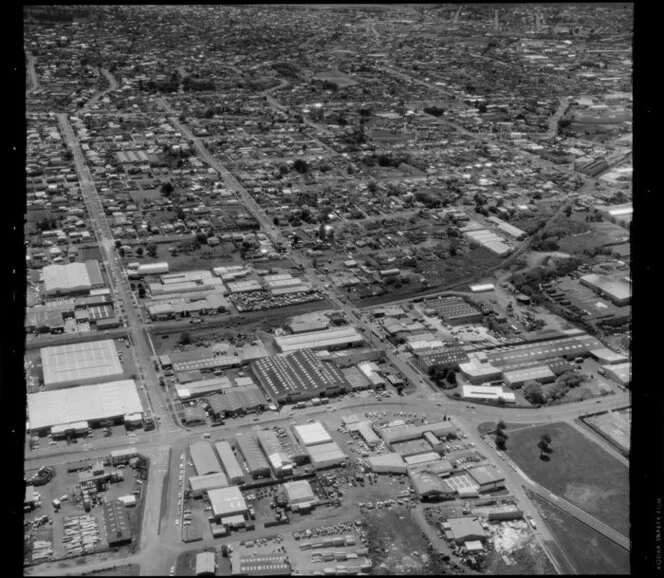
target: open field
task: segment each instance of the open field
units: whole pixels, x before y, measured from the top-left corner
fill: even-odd
[[[529,497],[538,509],[545,521],[547,527],[578,574],[630,574],[630,564],[629,553],[591,528],[539,497],[529,493]]]
[[[629,469],[565,422],[553,424],[529,428],[521,428],[512,432],[509,424],[506,432],[509,437],[507,444],[507,454],[531,478],[555,494],[567,500],[623,534],[629,536]],[[550,461],[541,460],[537,443],[545,432],[552,437]]]

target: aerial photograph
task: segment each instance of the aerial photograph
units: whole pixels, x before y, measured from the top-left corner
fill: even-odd
[[[22,6],[25,166],[25,312],[25,354],[18,367],[25,380],[25,436],[18,442],[23,462],[23,552],[16,548],[24,576],[234,576],[631,574],[633,569],[630,473],[632,343],[633,3],[366,4],[28,5]]]

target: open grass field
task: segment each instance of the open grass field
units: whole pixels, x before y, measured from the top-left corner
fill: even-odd
[[[529,493],[530,498],[544,518],[547,527],[556,540],[559,546],[564,552],[563,562],[565,566],[571,564],[576,572],[580,574],[630,574],[630,564],[629,553],[591,528],[539,497]]]
[[[601,432],[604,436],[608,438],[625,452],[629,452],[630,448],[631,412],[631,408],[621,411],[601,414],[596,416],[592,416],[584,419],[585,422]]]
[[[508,425],[507,455],[532,479],[555,494],[567,500],[623,534],[629,536],[629,469],[598,446],[566,423],[554,423],[549,425],[515,429]],[[537,443],[545,432],[552,437],[550,461],[542,461]]]

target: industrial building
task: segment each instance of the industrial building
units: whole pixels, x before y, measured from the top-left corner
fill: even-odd
[[[540,383],[549,383],[555,381],[557,375],[546,365],[538,365],[540,366],[529,367],[521,369],[510,370],[503,373],[503,377],[505,384],[513,389],[522,387],[527,381],[536,381]]]
[[[439,477],[447,477],[454,471],[454,467],[449,460],[442,459],[438,459],[416,464],[407,465],[407,472],[428,472],[436,475]]]
[[[63,426],[84,422],[91,427],[104,422],[122,422],[127,415],[142,414],[143,408],[133,379],[113,382],[79,387],[28,394],[28,410],[29,420],[28,429],[35,433],[40,433],[54,427]]]
[[[418,465],[426,463],[440,460],[439,454],[435,452],[429,451],[430,452],[421,453],[404,457],[404,460],[408,466],[414,465]]]
[[[475,323],[481,323],[483,319],[482,313],[459,296],[449,296],[425,302],[425,313],[429,310],[433,310],[447,323],[451,325],[455,325]]]
[[[428,424],[416,425],[410,424],[398,425],[381,429],[379,434],[386,443],[391,444],[419,438],[421,438],[425,432],[429,431],[433,433],[438,437],[445,438],[451,435],[456,436],[457,428],[450,422],[446,421]]]
[[[415,439],[401,442],[391,443],[391,450],[404,458],[421,454],[429,454],[432,450],[432,446],[423,438]],[[425,435],[431,433],[425,431]]]
[[[214,551],[210,552],[205,550],[205,552],[201,552],[196,555],[195,574],[197,576],[214,576],[216,572],[216,555]]]
[[[435,474],[424,471],[415,472],[409,469],[409,479],[417,497],[421,500],[426,501],[434,501],[454,497],[455,493],[448,485]]]
[[[213,290],[223,294],[223,284],[220,278],[217,277],[207,270],[191,271],[181,272],[160,276],[160,283],[149,283],[150,292],[153,297],[178,293],[185,293]]]
[[[515,345],[503,346],[486,351],[486,361],[493,366],[508,369],[526,361],[531,362],[545,361],[555,358],[573,359],[580,356],[588,356],[592,350],[603,348],[603,344],[595,338],[579,330],[570,330],[555,338]]]
[[[314,493],[309,482],[306,480],[299,480],[288,482],[283,484],[283,488],[285,493],[288,504],[293,511],[309,509],[316,505],[318,498]]]
[[[321,396],[330,396],[350,390],[350,385],[336,366],[319,360],[310,350],[301,350],[282,356],[267,357],[251,362],[251,369],[268,396],[278,403],[287,403],[297,401],[302,401]]]
[[[480,224],[476,223],[465,226],[461,230],[470,241],[473,241],[487,249],[499,257],[505,256],[511,252],[510,246],[505,243],[503,239],[488,229],[482,228],[475,228],[475,226]]]
[[[226,474],[231,484],[240,484],[244,482],[244,473],[232,450],[230,443],[226,441],[221,441],[214,444],[216,449],[216,450]]]
[[[347,456],[343,452],[336,442],[328,442],[330,443],[325,443],[308,446],[306,448],[313,466],[317,470],[333,467],[344,464],[347,460]]]
[[[71,263],[63,265],[47,265],[42,270],[45,294],[49,296],[82,293],[87,292],[96,287],[102,287],[104,284],[102,275],[99,267],[99,263],[95,260],[89,260],[84,263]]]
[[[232,550],[230,558],[232,576],[291,576],[292,570],[287,554],[270,552],[268,553],[256,553],[246,554],[242,553],[238,550]]]
[[[373,431],[371,424],[367,421],[360,421],[348,425],[347,428],[350,433],[357,433],[366,444],[370,447],[374,447],[381,443],[381,438]]]
[[[128,517],[125,506],[121,500],[114,500],[103,503],[102,512],[105,528],[108,544],[111,547],[117,546],[131,542],[132,538],[132,533]]]
[[[444,531],[449,538],[458,544],[461,544],[465,542],[478,540],[483,541],[486,537],[486,533],[478,518],[468,517],[461,517],[457,518],[450,518],[442,524]]]
[[[477,484],[479,487],[480,492],[484,492],[491,491],[505,487],[505,477],[497,473],[496,469],[485,466],[479,466],[467,470],[467,472]]]
[[[601,275],[592,273],[579,278],[580,283],[590,288],[601,296],[610,300],[614,305],[619,306],[629,305],[631,299],[631,287],[630,282],[625,279],[619,279],[614,276]]]
[[[226,525],[236,526],[244,523],[248,508],[239,488],[235,486],[211,490],[207,493],[212,509],[213,514],[216,522]]]
[[[461,395],[463,399],[472,400],[494,401],[497,402],[502,401],[506,403],[516,403],[516,398],[514,393],[504,391],[501,386],[483,386],[463,385]]]
[[[489,216],[487,220],[491,222],[497,226],[500,230],[516,240],[522,240],[528,237],[527,233],[521,230],[507,222],[497,217],[493,216]]]
[[[469,355],[469,361],[459,364],[459,368],[463,376],[472,384],[476,385],[490,381],[497,380],[502,378],[502,370],[489,363],[486,353],[482,352],[474,352]]]
[[[44,385],[45,389],[54,389],[70,387],[78,385],[98,384],[107,381],[116,380],[123,377],[124,371],[113,340],[94,341],[42,348],[40,354],[42,362]]]
[[[346,348],[346,347],[358,345],[364,342],[362,335],[353,327],[349,326],[343,326],[341,327],[328,329],[321,331],[315,331],[292,335],[280,336],[275,337],[276,344],[280,351],[284,353],[288,353],[303,349],[325,349],[329,350]]]
[[[318,320],[306,321],[292,321],[288,326],[292,333],[295,334],[307,333],[315,331],[323,331],[329,328],[329,320],[325,319],[316,319]]]
[[[221,473],[222,471],[221,467],[217,459],[210,443],[205,441],[199,441],[189,445],[189,451],[194,468],[198,476],[203,476],[215,473]]]
[[[367,459],[369,466],[373,472],[380,473],[384,473],[407,474],[407,466],[403,459],[399,454],[393,453],[381,454],[383,455],[369,456]]]
[[[610,365],[606,365],[602,366],[606,376],[622,386],[628,386],[631,382],[631,362],[626,362]]]
[[[266,477],[270,475],[270,467],[259,445],[255,435],[250,434],[236,436],[236,442],[239,450],[247,465],[250,475],[254,478]]]
[[[202,498],[204,494],[211,490],[228,487],[230,485],[228,480],[224,474],[220,472],[210,474],[197,476],[192,476],[188,479],[193,498],[198,499]]]
[[[416,353],[416,363],[426,374],[434,367],[442,366],[444,368],[458,370],[461,363],[465,363],[469,361],[468,353],[458,348],[440,348]]]
[[[293,465],[289,456],[285,451],[275,433],[271,430],[263,430],[257,432],[256,436],[259,444],[267,458],[273,471],[277,477],[292,475],[293,471]]]
[[[234,386],[228,377],[213,377],[215,378],[204,379],[193,381],[187,381],[183,383],[174,384],[179,400],[185,400],[206,395],[224,390]],[[182,374],[177,377],[181,378]]]
[[[306,424],[293,426],[293,430],[299,441],[306,447],[319,444],[329,443],[333,440],[320,421]]]

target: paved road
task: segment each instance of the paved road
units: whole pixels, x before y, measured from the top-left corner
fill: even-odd
[[[570,104],[570,99],[566,97],[564,98],[560,98],[560,104],[556,112],[551,117],[549,120],[549,127],[545,135],[545,138],[550,139],[557,135],[558,129],[558,122],[562,117],[568,108]]]
[[[103,263],[108,274],[112,290],[123,312],[131,343],[130,349],[136,369],[137,381],[140,391],[145,396],[147,403],[146,411],[156,419],[158,417],[163,427],[171,428],[176,427],[171,414],[166,410],[159,411],[159,402],[155,408],[152,401],[152,394],[162,403],[170,401],[161,387],[152,360],[153,352],[136,297],[131,290],[127,276],[115,251],[115,240],[105,216],[104,210],[93,180],[86,165],[81,148],[65,113],[59,113],[57,117],[68,145],[73,152],[75,165],[80,181],[83,198],[91,218],[91,223],[101,251]]]
[[[34,92],[40,89],[38,79],[35,68],[36,60],[32,53],[27,53],[27,70],[29,75],[30,81],[30,92]]]
[[[108,93],[118,88],[119,84],[115,78],[110,72],[110,71],[102,67],[100,70],[102,74],[107,80],[109,83],[109,88],[108,88],[93,95],[85,104],[81,109],[81,112],[85,112],[89,110],[98,100]]]
[[[71,343],[78,343],[103,339],[113,339],[127,337],[127,329],[123,327],[113,329],[97,331],[84,332],[66,333],[54,335],[50,334],[46,335],[30,336],[26,339],[26,350],[28,350],[50,346],[59,345],[63,345]]]

